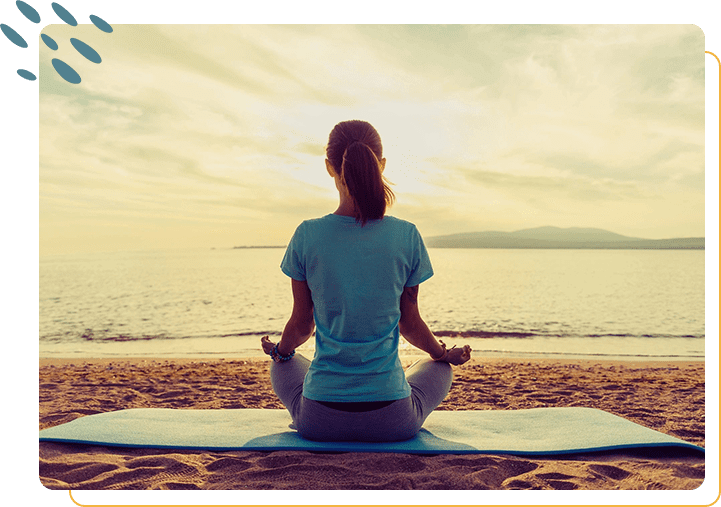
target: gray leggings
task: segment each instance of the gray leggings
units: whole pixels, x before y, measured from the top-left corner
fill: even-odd
[[[271,362],[270,374],[272,387],[279,398],[289,411],[300,435],[306,439],[318,441],[398,441],[410,439],[417,433],[428,416],[443,400],[450,390],[453,374],[450,364],[429,359],[422,359],[411,365],[406,371],[406,378],[412,391],[409,397],[395,401],[385,407],[364,412],[349,412],[332,408],[303,396],[303,382],[311,361],[298,353],[291,360],[281,363]]]

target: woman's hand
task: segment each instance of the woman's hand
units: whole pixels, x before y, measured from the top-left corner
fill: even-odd
[[[265,353],[269,355],[271,351],[275,345],[276,344],[271,341],[270,342],[268,335],[261,337],[261,345],[264,352]]]
[[[449,363],[453,365],[460,365],[470,360],[471,356],[471,349],[469,345],[465,345],[461,348],[455,348],[455,346],[447,351],[446,356],[442,360]]]

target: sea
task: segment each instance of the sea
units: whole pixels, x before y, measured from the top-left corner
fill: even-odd
[[[704,250],[462,249],[428,248],[435,274],[420,286],[419,309],[430,329],[450,346],[470,344],[475,358],[487,357],[649,360],[705,360],[705,285]],[[277,342],[292,309],[291,281],[279,270],[284,248],[198,248],[192,249],[41,256],[39,268],[39,350],[41,358],[194,358],[203,359],[263,357],[259,339],[266,334]],[[424,354],[402,339],[400,356],[412,357]],[[312,357],[315,342],[313,337],[298,350]]]

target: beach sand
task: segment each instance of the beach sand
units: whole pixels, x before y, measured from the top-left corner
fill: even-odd
[[[230,451],[226,452],[138,449],[40,442],[39,471],[42,484],[51,489],[259,490],[264,489],[556,489],[659,489],[688,490],[698,488],[704,480],[705,462],[702,454],[683,450],[604,452],[538,458],[503,455],[411,455],[387,453],[339,453]],[[541,407],[583,406],[602,409],[642,425],[704,447],[705,441],[704,362],[623,362],[476,358],[457,369],[450,394],[437,410],[508,410]],[[156,407],[191,409],[284,408],[269,386],[268,359],[168,360],[69,359],[65,360],[40,360],[39,429],[58,425],[86,415],[129,408]]]

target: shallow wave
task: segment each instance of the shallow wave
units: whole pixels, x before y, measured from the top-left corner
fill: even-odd
[[[434,336],[447,337],[484,338],[571,338],[577,338],[581,339],[586,338],[626,338],[680,338],[705,339],[705,335],[694,335],[686,334],[682,335],[664,334],[643,334],[639,335],[630,333],[601,333],[587,334],[583,335],[570,333],[551,333],[524,331],[489,331],[467,330],[463,331],[442,330],[433,332]]]
[[[507,356],[519,356],[526,357],[530,356],[547,357],[569,357],[578,358],[589,357],[601,359],[621,358],[625,358],[630,360],[634,358],[648,360],[659,359],[704,360],[705,354],[642,354],[638,353],[634,354],[624,353],[577,352],[539,351],[516,351],[485,349],[474,349],[475,354],[481,354]]]
[[[276,330],[270,330],[248,331],[224,334],[212,334],[189,336],[173,336],[165,334],[117,334],[104,331],[95,331],[91,329],[87,329],[80,334],[66,333],[41,336],[40,340],[44,342],[63,342],[84,341],[107,342],[130,342],[160,340],[186,340],[193,339],[244,338],[259,337],[265,335],[279,337],[282,333]],[[632,338],[655,339],[694,339],[705,340],[705,335],[682,334],[678,335],[668,334],[643,334],[639,335],[630,333],[598,333],[582,335],[569,333],[550,333],[526,331],[491,331],[469,330],[441,330],[432,332],[438,337],[482,339],[487,338],[502,339],[567,338],[579,339],[596,338]]]

